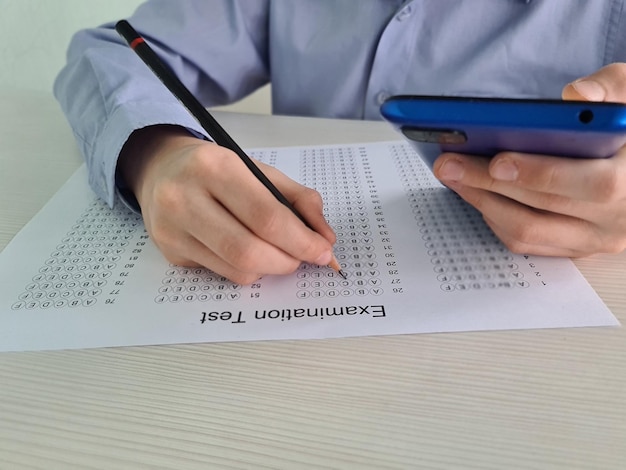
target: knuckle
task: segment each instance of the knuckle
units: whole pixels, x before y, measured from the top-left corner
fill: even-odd
[[[317,190],[303,186],[301,186],[298,191],[294,199],[294,206],[299,210],[306,211],[310,213],[316,210],[321,212],[324,204],[321,194]]]
[[[228,172],[228,165],[232,165],[234,154],[229,150],[212,143],[208,143],[204,145],[196,147],[186,155],[186,160],[183,179],[200,178],[210,181],[220,177]]]
[[[626,239],[619,237],[614,236],[604,240],[602,252],[610,254],[618,254],[622,252],[626,249]]]
[[[609,243],[606,248],[605,253],[612,254],[618,254],[622,252],[624,247],[620,244],[614,243]]]
[[[296,271],[301,264],[301,262],[296,259],[289,260],[281,260],[280,265],[276,265],[272,266],[272,274],[285,275],[290,274]]]
[[[510,227],[510,238],[507,247],[508,248],[515,253],[520,253],[523,249],[529,245],[534,245],[539,243],[541,238],[541,231],[537,224],[529,223],[523,223],[519,222],[514,224]]]
[[[188,259],[177,255],[168,253],[164,253],[165,258],[168,262],[177,266],[194,267],[200,267],[199,264]]]
[[[626,67],[621,63],[613,63],[606,66],[605,70],[609,71],[615,78],[616,82],[623,85],[626,85]]]
[[[488,225],[506,248],[513,253],[518,254],[523,254],[527,252],[528,246],[519,239],[517,238],[515,232],[512,233],[507,230],[502,230],[497,226],[493,225],[488,219],[486,221]]]
[[[269,210],[259,207],[257,211],[256,210],[257,215],[255,223],[257,234],[262,238],[266,240],[272,240],[278,237],[284,229],[284,219],[280,215],[281,211],[273,210]]]
[[[563,168],[556,161],[542,166],[542,171],[533,171],[530,177],[536,181],[537,187],[536,189],[541,190],[550,191],[552,188],[559,187],[561,181],[562,181],[568,176],[564,174]]]
[[[607,203],[615,201],[617,199],[621,181],[616,169],[611,165],[607,165],[607,168],[603,171],[599,172],[594,178],[595,184],[593,191],[595,200],[600,203]]]
[[[320,208],[323,204],[323,200],[321,194],[317,191],[311,188],[303,187],[301,198],[305,204],[310,205],[314,205]]]
[[[149,229],[149,235],[153,242],[159,247],[160,251],[165,253],[170,251],[170,247],[175,243],[175,239],[172,235],[171,230],[165,225],[156,223],[158,224],[153,224]]]
[[[295,254],[295,258],[301,260],[312,262],[320,256],[321,252],[318,244],[314,243],[304,243],[301,247],[297,253]]]
[[[228,149],[212,144],[210,146],[204,147],[202,152],[195,152],[192,157],[193,161],[193,171],[202,172],[204,176],[213,178],[227,173],[232,166],[232,165],[239,164],[238,158],[234,158],[236,155]]]
[[[236,272],[226,276],[226,277],[236,284],[243,285],[249,285],[253,283],[258,280],[261,276],[259,274],[253,273]]]
[[[255,243],[242,243],[240,240],[231,238],[224,240],[220,249],[223,259],[235,269],[238,273],[244,274],[257,273],[259,267],[257,261],[259,258],[259,251]]]
[[[212,163],[214,159],[210,158],[207,158],[206,151],[198,149],[191,152],[188,157],[187,164],[187,171],[190,173],[194,173],[202,170],[206,168],[210,168]]]
[[[504,243],[507,249],[513,253],[516,254],[524,254],[527,250],[528,246],[524,244],[518,240],[509,240]]]

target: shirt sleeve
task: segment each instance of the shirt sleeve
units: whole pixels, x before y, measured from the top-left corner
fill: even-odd
[[[75,33],[67,53],[67,62],[54,83],[54,93],[69,122],[87,164],[90,184],[96,194],[112,206],[117,195],[115,176],[118,155],[132,131],[151,125],[166,124],[182,126],[199,135],[209,137],[199,124],[119,36],[112,23]],[[238,100],[269,81],[267,43],[267,4],[258,0],[191,0],[183,2],[172,0],[154,0],[142,4],[128,20],[158,54],[205,106],[221,105]]]

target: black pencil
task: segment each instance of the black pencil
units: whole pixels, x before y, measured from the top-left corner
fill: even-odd
[[[308,227],[312,229],[308,222],[302,217],[285,197],[223,128],[162,60],[158,56],[130,24],[127,20],[121,20],[116,23],[115,29],[126,41],[130,47],[144,62],[170,91],[186,108],[209,134],[217,144],[231,150],[237,154],[247,167],[256,177],[276,198],[280,202],[288,208]],[[329,266],[345,279],[346,276],[333,254],[332,260]]]

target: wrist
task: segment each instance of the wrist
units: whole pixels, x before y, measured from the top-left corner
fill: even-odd
[[[139,197],[146,174],[151,164],[161,155],[166,154],[168,149],[178,145],[182,142],[188,143],[199,141],[186,128],[174,125],[155,125],[136,130],[129,136],[120,153],[117,164],[117,173],[119,182],[141,202]]]

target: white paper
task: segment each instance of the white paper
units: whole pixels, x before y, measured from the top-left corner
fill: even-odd
[[[255,158],[274,165],[293,178],[319,191],[324,197],[326,216],[339,238],[334,251],[348,277],[345,281],[327,267],[304,265],[291,276],[267,276],[250,286],[237,286],[207,270],[170,266],[147,237],[140,218],[119,205],[114,211],[96,198],[88,187],[85,167],[80,168],[33,220],[14,239],[0,255],[0,351],[39,350],[175,343],[317,338],[460,331],[596,326],[619,324],[569,259],[514,255],[507,251],[487,228],[478,213],[438,183],[411,148],[402,141],[370,144],[257,149],[249,152]]]

